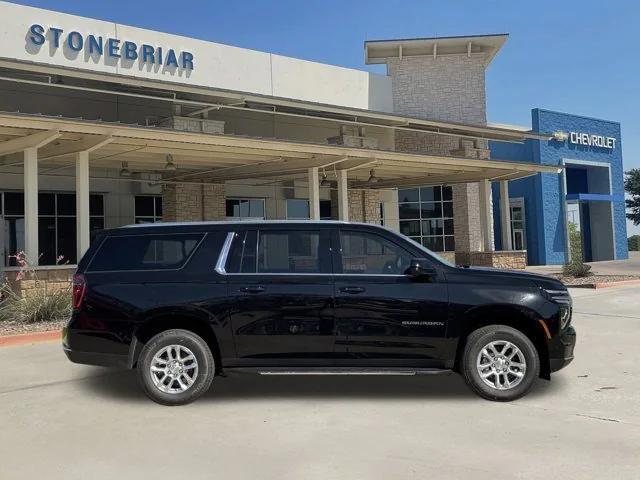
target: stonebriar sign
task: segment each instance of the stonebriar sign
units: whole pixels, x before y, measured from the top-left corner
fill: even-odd
[[[51,26],[46,28],[39,24],[34,24],[29,27],[28,41],[36,47],[48,44],[51,49],[66,48],[72,52],[84,52],[91,56],[101,57],[105,55],[114,59],[121,59],[162,66],[190,70],[194,70],[194,57],[192,53],[185,51],[177,51],[171,48],[146,44],[139,44],[129,40],[123,41],[116,38],[105,38],[101,35],[88,34],[84,35],[77,31],[66,32],[61,28]]]

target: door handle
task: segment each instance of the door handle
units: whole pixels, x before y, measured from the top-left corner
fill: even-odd
[[[365,288],[361,287],[340,287],[340,292],[351,294],[357,294],[365,292]]]
[[[240,292],[247,293],[260,293],[265,291],[265,288],[261,286],[248,286],[250,287],[246,287],[240,288]]]

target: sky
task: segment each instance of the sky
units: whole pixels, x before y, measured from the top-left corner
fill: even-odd
[[[384,66],[364,66],[363,41],[377,39],[506,33],[511,37],[487,70],[487,114],[488,121],[531,126],[531,108],[537,107],[617,121],[622,124],[622,144],[625,169],[640,168],[640,123],[636,115],[640,108],[640,2],[622,0],[538,1],[388,0],[192,0],[179,2],[164,0],[20,0],[19,3],[227,44],[347,67],[384,73]],[[629,233],[640,233],[640,228],[629,225]]]

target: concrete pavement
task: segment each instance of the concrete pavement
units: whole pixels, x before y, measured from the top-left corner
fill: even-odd
[[[40,478],[55,479],[225,478],[270,479],[381,479],[420,478],[475,479],[516,478],[539,479],[640,478],[640,287],[626,287],[599,291],[573,290],[579,339],[574,364],[553,376],[552,382],[540,381],[528,397],[509,404],[490,403],[472,395],[458,376],[416,377],[260,377],[245,375],[217,379],[208,395],[194,404],[177,408],[161,407],[147,400],[137,386],[135,373],[69,364],[57,343],[0,348],[1,377],[0,388],[0,476],[3,480]]]
[[[640,252],[629,252],[629,258],[626,260],[618,260],[594,262],[587,262],[592,267],[591,272],[596,275],[640,275]],[[534,272],[546,274],[554,274],[561,273],[562,269],[562,265],[542,265],[540,266],[530,266],[526,269]]]

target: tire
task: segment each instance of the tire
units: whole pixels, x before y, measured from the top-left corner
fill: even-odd
[[[502,325],[489,325],[472,332],[467,339],[463,354],[461,368],[464,379],[470,388],[481,397],[494,401],[510,401],[523,397],[531,388],[539,375],[540,367],[540,360],[537,350],[532,342],[524,333],[511,327]]]
[[[138,363],[138,375],[141,386],[148,397],[159,404],[170,406],[183,405],[194,401],[209,390],[215,374],[215,363],[212,353],[207,344],[201,337],[190,331],[179,329],[171,329],[160,333],[151,338],[142,349]],[[152,364],[155,370],[151,372]]]

